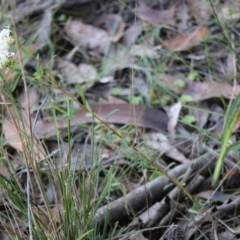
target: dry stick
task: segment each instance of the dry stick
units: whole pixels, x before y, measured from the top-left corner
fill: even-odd
[[[93,221],[97,223],[103,223],[106,219],[110,224],[123,219],[129,216],[129,210],[135,213],[141,210],[146,206],[147,201],[150,205],[163,199],[163,198],[172,188],[165,189],[163,188],[172,181],[164,177],[159,177],[145,185],[138,188],[133,191],[125,196],[113,202],[98,209],[94,217]],[[193,173],[200,172],[198,173],[205,176],[209,175],[209,170],[211,170],[215,167],[211,160],[202,158],[204,159],[199,159],[196,163],[192,165]],[[175,179],[186,172],[189,166],[188,164],[181,164],[168,172],[168,175]],[[105,219],[108,215],[109,213],[109,218]],[[165,207],[167,205],[165,201]]]
[[[221,213],[221,214],[232,210],[240,204],[240,199],[237,199],[227,204],[216,207],[212,207],[202,214],[197,216],[192,222],[188,224],[188,228],[191,228],[195,226],[193,225],[199,224],[201,222],[205,219],[207,215],[212,214],[213,216],[217,215]]]
[[[158,220],[164,216],[166,212],[165,213],[164,209],[166,210],[164,202],[165,202],[165,199],[164,199],[160,202],[158,202],[149,208],[139,216],[140,221],[141,221],[144,226],[153,226]],[[179,190],[179,189],[177,186],[173,189],[172,189],[168,195],[169,200],[170,199],[174,199],[177,197]],[[189,166],[182,180],[182,182],[185,182],[192,172],[192,168],[190,167]]]
[[[162,226],[168,224],[173,217],[179,212],[183,212],[187,208],[181,204],[178,203],[172,200],[171,201],[171,202],[173,206],[171,210],[161,221],[159,225],[160,226]],[[197,176],[186,186],[186,190],[190,193],[194,190],[201,184],[204,179],[204,177],[199,175],[195,175]],[[181,193],[180,192],[180,197],[177,199],[180,200],[185,196]]]
[[[110,224],[127,218],[131,214],[138,212],[146,206],[146,202],[150,203],[150,204],[160,200],[171,190],[171,187],[164,189],[165,186],[172,182],[168,178],[164,177],[158,177],[152,181],[136,189],[130,193],[125,196],[120,198],[113,202],[98,209],[95,215],[93,220],[95,223],[102,224],[106,219]],[[181,164],[169,171],[168,173],[171,177],[176,179],[186,171],[188,167],[188,164]],[[108,216],[107,220],[106,216]]]
[[[159,225],[157,226],[163,226],[168,224],[171,220],[172,219],[174,218],[177,213],[182,212],[186,212],[187,207],[184,205],[180,203],[170,199],[171,211],[168,212],[162,219]]]
[[[164,200],[163,200],[159,203],[160,202],[155,203],[152,207],[148,209],[143,213],[139,216],[139,218],[144,226],[152,226],[157,222],[163,217],[162,215],[164,204],[163,206]],[[196,185],[198,186],[204,178],[198,175],[196,179],[195,179],[185,188],[189,193],[195,189]],[[184,196],[182,193],[179,197],[179,192],[180,190],[178,186],[177,186],[168,194],[168,198],[172,199],[170,200],[178,199],[176,198],[180,199],[184,197]],[[183,183],[186,182],[192,173],[193,172],[193,168],[191,167],[189,167],[186,172],[182,180]]]

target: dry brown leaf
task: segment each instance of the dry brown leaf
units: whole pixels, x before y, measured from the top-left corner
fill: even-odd
[[[125,124],[132,124],[135,126],[140,126],[145,127],[159,131],[167,131],[167,126],[168,118],[166,114],[158,109],[154,109],[138,105],[129,105],[129,103],[119,104],[96,104],[98,103],[90,105],[90,106],[94,113],[99,117],[106,123]],[[55,121],[38,121],[38,122],[35,128],[35,134],[40,138],[55,136],[57,132],[55,128]],[[79,124],[86,123],[91,123],[93,120],[93,118],[89,112],[85,109],[81,109],[80,111],[74,114],[70,122],[71,126],[75,126]],[[58,131],[60,131],[68,126],[68,122],[66,118],[66,120],[57,120]]]
[[[88,24],[84,24],[83,22],[79,21],[71,21],[70,23],[66,25],[64,29],[66,33],[74,44],[80,47],[87,48],[96,51],[100,53],[105,53],[108,49],[110,45],[111,39],[111,38],[108,33],[104,30],[93,26]]]
[[[206,24],[209,19],[211,15],[213,10],[208,1],[204,0],[187,0],[190,10],[192,14],[192,15],[200,25]]]
[[[180,75],[163,75],[161,79],[161,83],[176,93],[188,95],[192,97],[192,101],[194,102],[204,100],[211,98],[219,97],[223,97],[227,99],[231,99],[236,97],[240,92],[240,85],[237,85],[234,87],[230,84],[222,82],[207,82],[189,81],[185,81],[185,87],[180,88],[174,84],[177,80],[181,79],[183,81],[187,79],[184,76]]]
[[[180,33],[165,41],[164,41],[162,45],[167,48],[177,52],[180,51],[184,51],[188,50],[194,46],[200,43],[203,39],[203,38],[207,36],[209,32],[209,30],[207,26],[202,26],[204,27],[198,28],[192,32],[188,35]]]
[[[144,6],[136,8],[136,14],[143,20],[154,26],[158,26],[159,24],[166,23],[170,23],[172,24],[174,20],[175,8],[172,8],[168,10],[161,11],[155,10],[151,8]]]
[[[29,145],[30,141],[30,131],[27,118],[23,116],[25,118],[24,123],[24,127],[23,125],[19,126],[19,130],[10,120],[4,118],[2,125],[5,138],[10,146],[11,146],[15,149],[20,151],[23,152],[25,148]],[[39,141],[38,139],[33,136],[33,145],[31,149],[32,150],[33,158],[37,161],[44,159],[46,155],[45,151],[42,145]]]
[[[98,76],[96,69],[93,66],[88,64],[82,63],[77,66],[73,63],[67,60],[61,59],[63,58],[58,58],[57,61],[57,66],[64,78],[68,83],[85,83],[84,89],[86,90],[87,89],[93,86],[94,83]]]
[[[120,39],[123,35],[125,27],[125,23],[120,15],[114,14],[104,14],[95,20],[95,24],[94,25],[99,28],[102,28],[108,32],[109,36],[111,36],[111,40],[114,42],[116,42],[120,40]]]

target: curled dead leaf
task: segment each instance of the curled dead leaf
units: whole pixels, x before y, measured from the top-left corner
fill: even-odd
[[[108,50],[111,40],[111,38],[108,33],[104,30],[82,22],[80,21],[72,21],[72,22],[66,25],[64,29],[66,33],[70,38],[75,45],[97,51],[100,53],[104,53]]]
[[[184,51],[188,50],[194,46],[200,43],[203,39],[203,38],[207,36],[209,32],[209,30],[207,26],[202,26],[204,27],[198,28],[192,32],[188,35],[180,33],[167,40],[163,42],[163,46],[176,52],[180,51]]]
[[[156,26],[163,23],[173,23],[173,19],[175,12],[175,8],[170,8],[172,9],[162,11],[156,10],[153,9],[145,6],[140,7],[136,8],[136,14],[143,20],[154,26]]]

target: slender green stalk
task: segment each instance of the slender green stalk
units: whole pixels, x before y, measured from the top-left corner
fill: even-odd
[[[240,114],[240,109],[238,109],[236,113],[235,113],[230,125],[229,124],[229,128],[226,129],[226,133],[224,137],[223,137],[221,150],[220,153],[220,154],[217,160],[216,165],[212,179],[212,186],[215,187],[216,187],[217,184],[220,176],[224,161],[224,159],[228,151],[228,147],[229,141],[230,138],[235,124]]]

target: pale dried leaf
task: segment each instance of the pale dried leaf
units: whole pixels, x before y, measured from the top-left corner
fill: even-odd
[[[198,28],[192,32],[188,35],[180,33],[167,40],[163,42],[163,46],[169,49],[177,52],[180,51],[184,51],[188,50],[194,46],[200,43],[203,39],[203,38],[207,36],[209,32],[209,30],[207,26],[202,26],[204,27]]]
[[[110,45],[111,39],[111,38],[108,33],[104,30],[93,26],[88,24],[84,24],[83,22],[77,21],[71,21],[70,23],[66,25],[64,29],[66,33],[74,44],[80,47],[87,48],[94,50],[100,53],[105,53],[108,49]]]
[[[20,151],[22,151],[22,144],[21,140],[19,136],[19,134],[14,124],[10,122],[11,121],[5,119],[2,124],[3,126],[3,130],[5,137],[5,138],[12,147]]]
[[[102,83],[107,83],[115,81],[114,80],[114,76],[110,75],[111,76],[104,76],[99,79],[99,82]]]
[[[151,59],[158,58],[159,58],[159,54],[157,53],[156,49],[148,45],[143,43],[144,44],[137,45],[133,45],[131,49],[130,50],[130,54],[134,55],[132,56],[137,56],[142,58],[144,57],[153,58]]]
[[[30,87],[32,88],[28,89],[27,96],[29,104],[30,112],[31,113],[33,113],[34,109],[35,111],[39,105],[40,94],[39,93],[38,89],[35,87]],[[27,111],[28,106],[27,105],[27,101],[25,92],[23,92],[19,97],[18,101],[23,110]]]
[[[85,89],[90,88],[94,83],[98,76],[96,69],[91,65],[90,65],[83,63],[82,63],[77,66],[73,63],[69,61],[65,60],[61,58],[58,58],[57,61],[57,66],[64,78],[68,83],[86,83]]]
[[[127,46],[133,44],[136,40],[137,38],[141,33],[143,29],[142,23],[138,22],[128,28],[125,32],[124,36],[123,37],[122,43]]]
[[[39,45],[46,44],[50,39],[51,30],[52,24],[52,9],[50,8],[46,8],[46,10],[45,10],[41,21],[40,24],[39,29],[40,27],[40,32],[38,36],[36,41],[38,44]]]
[[[190,22],[190,20],[189,9],[187,5],[184,1],[180,1],[177,7],[176,11],[175,16],[177,19],[178,20],[176,24],[176,28],[177,28],[179,32],[186,31],[188,29]]]
[[[116,42],[120,40],[120,39],[123,35],[125,27],[125,23],[120,15],[114,14],[104,14],[95,20],[95,26],[99,28],[102,28],[107,31],[110,37],[111,37],[111,41]]]
[[[173,24],[174,22],[174,18],[175,8],[172,8],[168,10],[161,11],[155,10],[151,8],[144,6],[136,8],[136,14],[143,20],[154,26],[158,26],[160,24],[165,23],[169,23]]]
[[[190,10],[192,14],[192,15],[200,25],[206,24],[210,17],[212,13],[212,8],[209,3],[209,1],[205,0],[187,0]]]
[[[90,83],[90,85],[94,83],[96,80],[98,76],[96,69],[91,65],[84,63],[82,63],[78,65],[78,69],[79,73],[80,82],[85,82]]]
[[[161,153],[171,158],[182,163],[189,163],[192,162],[188,159],[180,152],[173,146],[172,147],[168,139],[164,134],[160,133],[153,133],[145,136],[147,146],[148,146],[153,149],[156,150]]]
[[[221,20],[230,21],[236,21],[240,19],[239,6],[237,6],[237,3],[233,1],[230,2],[226,4],[221,6],[221,8],[218,12],[218,16]]]
[[[168,126],[168,130],[171,135],[175,135],[176,131],[175,132],[175,128],[178,122],[179,116],[180,113],[182,108],[182,104],[179,102],[175,104],[169,108],[168,115],[169,119]]]

